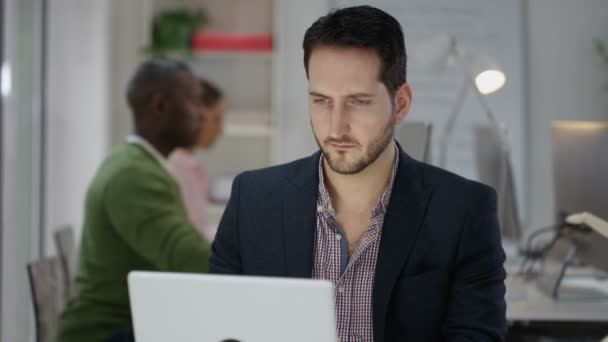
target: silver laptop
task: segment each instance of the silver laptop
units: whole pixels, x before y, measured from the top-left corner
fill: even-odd
[[[327,281],[306,279],[211,275],[153,272],[131,272],[128,277],[129,292],[135,337],[137,342],[164,342],[168,341],[193,342],[207,341],[220,342],[247,342],[302,341],[335,342],[336,338],[332,283]]]

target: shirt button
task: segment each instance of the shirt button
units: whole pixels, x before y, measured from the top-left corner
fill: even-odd
[[[339,287],[338,290],[338,291],[340,294],[344,293],[344,288],[343,287]]]
[[[340,241],[342,238],[343,237],[339,234],[336,234],[335,236],[336,240]]]

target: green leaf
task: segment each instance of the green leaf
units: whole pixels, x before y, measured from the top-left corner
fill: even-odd
[[[165,56],[174,52],[187,55],[192,55],[191,46],[192,37],[195,32],[202,29],[208,22],[206,12],[202,10],[194,11],[186,9],[175,9],[158,13],[153,19],[151,27],[151,45],[144,49],[145,53],[152,56]]]

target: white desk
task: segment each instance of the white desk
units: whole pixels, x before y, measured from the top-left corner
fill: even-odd
[[[537,288],[535,280],[525,280],[515,274],[515,270],[511,267],[507,267],[508,276],[506,280],[507,294],[506,298],[507,304],[507,320],[512,323],[515,322],[532,322],[536,321],[553,322],[591,322],[600,323],[604,322],[608,323],[608,300],[580,300],[564,299],[556,300],[548,296]]]

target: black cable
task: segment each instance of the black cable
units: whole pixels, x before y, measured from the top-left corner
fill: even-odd
[[[519,251],[524,255],[524,257],[518,271],[519,274],[526,274],[532,270],[534,266],[535,261],[543,257],[547,250],[551,248],[560,235],[561,226],[556,224],[537,229],[529,235],[526,241],[524,249]],[[534,249],[532,245],[534,240],[538,237],[544,234],[552,232],[555,233],[554,237],[546,244],[542,248]],[[532,263],[529,267],[528,264],[531,260]]]
[[[532,247],[532,243],[534,239],[546,233],[553,232],[558,233],[560,229],[560,225],[551,225],[549,226],[543,227],[535,231],[528,237],[526,245],[526,249],[523,251],[529,253],[533,251]]]
[[[568,231],[573,231],[586,233],[592,230],[585,225],[575,225],[567,223],[566,220],[567,214],[565,213],[560,214],[561,219],[560,224],[556,224],[540,228],[529,235],[526,241],[524,249],[520,251],[524,256],[517,273],[527,275],[533,273],[535,264],[540,260],[542,261],[549,250],[554,246],[557,241],[568,233]],[[537,248],[535,248],[533,244],[535,239],[542,235],[550,232],[554,232],[554,236],[548,242]]]

